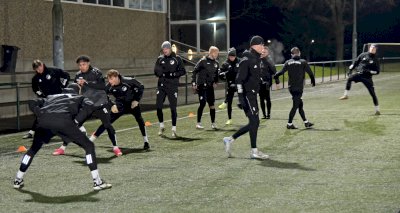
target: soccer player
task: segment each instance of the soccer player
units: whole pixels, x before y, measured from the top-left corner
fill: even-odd
[[[87,97],[93,102],[96,109],[94,113],[101,121],[107,130],[110,141],[111,140],[113,147],[113,151],[116,156],[121,156],[122,153],[117,144],[117,139],[115,130],[111,124],[110,119],[111,119],[109,110],[108,97],[105,90],[105,81],[103,77],[102,72],[98,68],[90,66],[90,57],[83,55],[77,58],[76,62],[79,68],[79,70],[75,77],[75,82],[80,86],[80,90],[83,96]],[[54,151],[52,155],[64,155],[67,144],[64,142],[62,146]],[[94,141],[95,137],[94,137],[89,138]]]
[[[223,139],[225,150],[228,154],[228,157],[231,157],[232,153],[231,151],[233,142],[242,135],[249,132],[251,149],[250,156],[251,159],[267,159],[270,157],[257,149],[257,135],[259,124],[259,115],[257,99],[257,94],[259,90],[259,85],[261,70],[260,63],[261,65],[261,54],[263,50],[264,41],[262,37],[258,36],[253,36],[250,41],[250,49],[245,51],[242,55],[243,56],[240,63],[236,81],[239,103],[238,107],[244,110],[245,113],[248,118],[248,124],[241,128],[230,137],[224,137]]]
[[[272,84],[272,79],[276,72],[276,69],[272,62],[269,58],[269,50],[267,46],[264,46],[264,49],[261,55],[261,60],[262,62],[261,67],[262,71],[261,75],[260,88],[259,93],[261,109],[263,114],[263,119],[270,119],[271,107],[272,107],[270,95],[270,91]],[[278,88],[279,80],[280,79],[275,79],[275,82]],[[267,114],[265,108],[267,105]],[[266,101],[266,106],[265,104]]]
[[[144,143],[144,149],[146,150],[150,149],[145,125],[144,121],[142,117],[139,103],[144,91],[144,86],[140,82],[133,78],[121,76],[117,70],[110,69],[107,73],[108,84],[106,86],[106,92],[112,95],[116,98],[115,103],[111,108],[111,118],[110,122],[112,123],[115,121],[125,113],[129,113],[133,115],[139,125],[140,130],[143,137]],[[95,132],[91,137],[92,137],[91,141],[93,141],[103,133],[105,129],[104,125],[101,125]]]
[[[37,73],[32,77],[32,89],[35,94],[39,97],[43,98],[49,96],[47,95],[60,94],[63,88],[67,86],[70,79],[70,75],[66,72],[61,69],[50,67],[48,67],[41,61],[37,59],[33,61],[32,66],[33,70]],[[23,139],[33,138],[33,135],[35,131],[36,122],[35,120],[31,130],[27,134],[23,136]]]
[[[197,111],[197,120],[196,129],[204,129],[201,123],[202,116],[204,108],[207,102],[210,108],[211,124],[211,129],[217,129],[217,126],[215,122],[215,115],[216,113],[214,104],[215,102],[215,97],[214,90],[217,86],[218,78],[219,63],[217,60],[219,53],[219,49],[214,46],[210,46],[208,55],[200,59],[196,65],[193,72],[192,79],[192,87],[198,94],[200,104]]]
[[[368,90],[373,100],[375,108],[375,115],[380,115],[378,100],[374,89],[374,85],[372,79],[372,75],[378,75],[380,71],[380,68],[378,60],[376,56],[377,46],[373,44],[369,46],[369,51],[360,54],[357,59],[349,68],[350,72],[355,69],[356,73],[350,75],[347,81],[345,91],[343,96],[338,99],[344,100],[348,99],[348,93],[351,87],[351,83],[354,81],[355,83],[362,82]]]
[[[233,124],[232,123],[232,104],[234,95],[237,90],[235,81],[239,64],[239,59],[237,56],[236,49],[232,47],[228,51],[228,57],[226,61],[222,64],[219,72],[219,76],[224,79],[226,79],[226,97],[224,102],[220,105],[219,104],[219,109],[225,109],[227,105],[228,121],[224,124],[229,125]]]
[[[289,91],[292,96],[293,104],[292,108],[290,112],[288,121],[287,125],[287,129],[298,129],[293,123],[293,119],[298,108],[299,113],[303,121],[306,128],[311,128],[314,124],[310,122],[306,119],[305,113],[303,109],[303,104],[302,97],[304,86],[305,77],[305,73],[307,73],[311,79],[311,83],[314,88],[315,84],[315,79],[313,74],[306,60],[300,58],[301,53],[298,47],[293,47],[291,50],[291,54],[292,58],[284,63],[282,70],[277,73],[274,78],[278,80],[278,77],[288,71],[288,76],[289,78],[288,83],[288,87]]]
[[[50,95],[43,99],[29,102],[30,109],[34,112],[37,117],[38,122],[36,132],[34,136],[32,145],[27,152],[22,158],[19,170],[14,181],[14,188],[18,189],[24,187],[24,182],[23,178],[32,161],[36,154],[41,148],[43,144],[47,144],[55,134],[59,135],[63,138],[67,138],[81,147],[85,150],[86,162],[91,172],[94,184],[93,187],[94,190],[99,190],[111,188],[111,184],[107,183],[101,179],[97,168],[97,164],[94,144],[87,138],[85,134],[80,131],[78,126],[79,120],[83,120],[91,114],[93,110],[93,102],[86,98],[80,95],[70,94],[59,94],[55,95]]]
[[[177,115],[177,100],[178,94],[179,78],[187,73],[186,72],[182,59],[171,50],[171,46],[170,42],[166,41],[162,43],[161,47],[163,55],[159,56],[156,62],[154,70],[154,74],[158,77],[157,94],[156,104],[157,108],[157,116],[159,121],[160,127],[158,135],[162,135],[164,133],[165,129],[162,107],[166,97],[168,97],[169,105],[171,111],[172,125],[172,137],[177,137],[176,131]]]

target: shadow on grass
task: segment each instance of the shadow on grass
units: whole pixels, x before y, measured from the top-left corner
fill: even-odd
[[[181,136],[173,137],[169,137],[165,135],[160,136],[164,139],[171,140],[171,141],[175,141],[190,142],[205,139],[203,138],[190,138]]]
[[[378,116],[373,116],[375,117],[371,118],[366,121],[352,121],[344,120],[344,123],[346,127],[352,128],[360,132],[369,133],[377,135],[384,135],[384,132],[386,128],[385,125],[384,125],[377,123],[378,119]]]
[[[260,161],[260,164],[261,166],[270,167],[282,169],[296,169],[306,171],[316,171],[316,170],[311,168],[305,167],[297,163],[289,162],[282,162],[274,160],[268,159],[270,160],[266,160]]]
[[[77,202],[97,202],[101,200],[92,196],[96,195],[98,193],[97,191],[93,191],[85,194],[79,195],[59,196],[53,197],[55,196],[47,196],[36,192],[32,192],[27,190],[21,189],[18,190],[18,191],[25,194],[29,194],[32,198],[24,201],[27,202],[43,203],[56,204],[74,203]]]

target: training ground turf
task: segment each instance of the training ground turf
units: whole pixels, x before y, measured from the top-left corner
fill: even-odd
[[[223,148],[222,138],[230,135],[248,120],[237,107],[233,112],[233,126],[224,126],[227,116],[225,111],[217,111],[217,123],[220,130],[211,131],[209,114],[203,115],[204,130],[195,130],[196,117],[188,117],[190,112],[197,113],[197,104],[178,107],[178,139],[171,139],[171,122],[166,122],[165,138],[157,136],[158,129],[155,111],[143,113],[145,120],[153,124],[147,128],[152,149],[148,152],[142,151],[142,137],[133,116],[125,116],[115,123],[119,144],[125,154],[119,158],[113,155],[107,135],[102,135],[95,143],[101,177],[113,184],[113,189],[93,193],[89,169],[84,165],[84,151],[72,143],[68,148],[65,156],[51,156],[52,151],[60,145],[60,140],[57,136],[37,154],[25,177],[25,187],[21,190],[13,189],[12,182],[18,169],[22,154],[15,152],[20,145],[30,146],[30,140],[21,139],[25,132],[0,136],[0,212],[281,212],[399,212],[400,208],[400,73],[391,72],[374,77],[376,93],[379,98],[382,116],[375,116],[372,100],[363,84],[353,84],[349,99],[344,101],[337,100],[343,93],[345,82],[319,84],[314,88],[306,87],[303,98],[306,115],[315,125],[313,129],[305,130],[298,113],[294,122],[299,130],[287,130],[286,125],[291,99],[286,89],[272,92],[272,120],[261,120],[258,136],[258,148],[272,157],[268,161],[249,160],[250,147],[248,133],[233,143],[233,158],[228,158]],[[89,132],[94,131],[99,122],[91,121],[85,125]],[[170,118],[169,110],[164,110],[166,120]]]

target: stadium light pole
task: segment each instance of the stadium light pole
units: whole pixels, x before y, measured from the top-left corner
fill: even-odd
[[[357,13],[356,0],[353,0],[353,25],[352,42],[352,61],[354,62],[357,56]]]
[[[53,32],[53,63],[55,67],[62,69],[64,69],[64,59],[63,38],[63,13],[61,4],[61,0],[53,0],[52,16]]]

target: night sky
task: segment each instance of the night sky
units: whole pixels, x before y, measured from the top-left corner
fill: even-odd
[[[283,16],[280,9],[272,6],[272,7],[264,9],[262,12],[263,17],[258,18],[253,16],[242,16],[236,19],[231,19],[231,46],[234,46],[241,50],[248,47],[248,42],[252,35],[261,35],[265,40],[272,39],[282,40],[279,34],[285,30],[282,27],[282,22]],[[359,47],[365,43],[379,42],[400,43],[400,14],[400,6],[399,3],[396,7],[384,12],[376,12],[372,11],[365,15],[358,15],[358,21],[357,25]],[[231,17],[232,17],[239,12],[243,4],[243,0],[231,1]],[[345,46],[351,46],[352,24],[346,28],[345,37]],[[348,49],[345,48],[345,56],[348,56]]]

